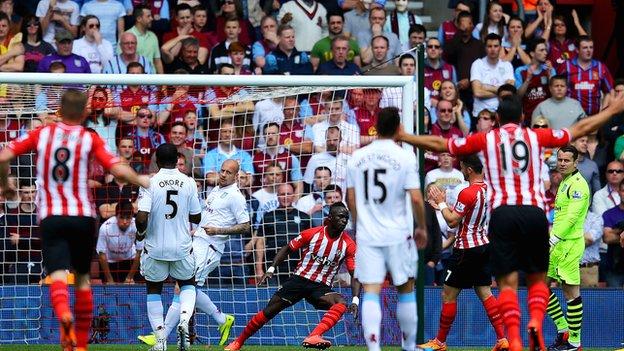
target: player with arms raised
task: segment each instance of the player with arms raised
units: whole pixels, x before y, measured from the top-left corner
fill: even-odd
[[[437,187],[431,187],[428,194],[428,202],[439,211],[450,228],[460,227],[455,238],[453,250],[448,266],[442,294],[443,302],[438,333],[436,337],[420,347],[424,349],[428,348],[437,351],[447,351],[446,338],[457,312],[457,297],[463,288],[473,288],[481,301],[494,328],[498,339],[492,351],[507,350],[509,346],[504,334],[504,326],[499,312],[498,303],[491,291],[491,270],[489,264],[489,241],[487,235],[487,221],[488,217],[487,200],[487,187],[483,178],[483,164],[477,155],[473,154],[460,158],[460,168],[469,184],[459,192],[455,205],[451,209],[446,203],[446,194]]]
[[[196,296],[195,285],[195,261],[192,251],[192,239],[190,231],[190,223],[199,224],[201,217],[201,209],[195,181],[182,173],[176,168],[177,158],[177,148],[171,143],[160,144],[156,151],[156,159],[160,170],[151,178],[149,187],[140,189],[138,200],[138,212],[136,218],[137,240],[145,239],[144,250],[141,256],[141,273],[146,280],[147,294],[147,309],[149,322],[158,341],[150,350],[167,351],[163,312],[163,306],[161,297],[163,282],[170,276],[176,280],[180,288],[180,320],[177,331],[180,350],[188,350],[189,344],[188,324],[194,310]]]
[[[614,97],[613,104],[594,116],[582,119],[567,129],[560,130],[544,129],[530,129],[522,126],[522,105],[517,95],[502,99],[497,112],[501,126],[488,132],[475,133],[465,138],[446,139],[438,136],[416,136],[402,133],[400,139],[418,147],[439,152],[449,152],[454,155],[465,155],[479,152],[485,166],[486,181],[489,186],[488,205],[491,210],[489,229],[492,269],[500,287],[499,306],[507,330],[511,351],[518,351],[523,348],[520,333],[520,312],[516,290],[518,285],[518,269],[526,273],[530,319],[528,326],[530,351],[545,350],[542,332],[542,326],[550,291],[545,283],[549,252],[548,222],[544,212],[544,191],[540,176],[544,164],[542,147],[561,147],[568,144],[574,137],[580,137],[598,129],[613,116],[624,111],[624,96]]]
[[[94,159],[118,178],[140,186],[147,186],[150,179],[146,176],[138,176],[128,165],[124,164],[105,147],[106,143],[96,133],[88,131],[80,125],[84,122],[87,96],[77,90],[69,89],[62,95],[60,111],[62,122],[50,124],[34,130],[12,142],[0,152],[0,190],[6,194],[15,190],[8,188],[7,181],[9,161],[19,155],[33,151],[37,153],[36,163],[38,191],[38,216],[42,237],[43,264],[52,281],[49,291],[52,306],[60,324],[60,340],[63,351],[86,350],[89,337],[89,329],[92,320],[93,300],[89,280],[89,274],[97,225],[96,221],[97,213],[90,195],[88,170],[90,161]],[[69,307],[69,294],[67,286],[67,272],[70,268],[75,272],[75,302],[73,315]]]
[[[302,346],[309,348],[324,349],[331,346],[331,342],[322,338],[323,334],[334,326],[340,319],[347,309],[346,302],[342,296],[331,289],[331,284],[343,261],[351,275],[351,287],[353,299],[349,309],[356,319],[358,309],[360,284],[354,277],[356,244],[344,231],[349,219],[349,213],[343,203],[338,202],[330,205],[329,214],[326,220],[327,225],[311,228],[306,230],[279,250],[272,264],[267,270],[258,284],[262,284],[273,276],[276,268],[287,258],[290,253],[303,249],[301,258],[293,275],[273,296],[265,308],[252,317],[239,337],[225,348],[226,351],[236,351],[241,349],[245,341],[259,330],[265,324],[283,310],[304,299],[318,309],[328,310],[319,323],[309,336],[304,339]]]
[[[363,284],[364,292],[362,307],[362,325],[368,350],[380,350],[380,326],[382,317],[380,299],[381,288],[388,270],[398,291],[397,317],[402,333],[402,350],[412,350],[416,349],[416,332],[417,326],[416,303],[414,288],[418,260],[416,246],[423,249],[427,240],[423,199],[420,190],[420,185],[415,154],[398,146],[395,141],[402,129],[398,110],[392,106],[381,110],[376,124],[378,139],[366,146],[354,152],[348,166],[347,185],[348,203],[353,219],[356,224],[356,239],[358,243],[355,274],[357,279]],[[409,196],[412,210],[418,225],[412,236],[412,222],[408,215],[409,204],[406,198],[406,192]]]

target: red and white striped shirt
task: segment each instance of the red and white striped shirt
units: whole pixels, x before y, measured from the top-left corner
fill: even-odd
[[[450,153],[454,155],[465,155],[479,152],[484,165],[485,178],[489,185],[488,198],[488,205],[491,210],[502,205],[530,205],[545,208],[545,199],[543,184],[541,179],[542,169],[545,165],[542,152],[543,148],[561,147],[570,143],[572,136],[568,130],[538,129],[525,128],[517,124],[509,123],[485,133],[476,133],[464,138],[449,139],[447,144]]]
[[[489,242],[487,235],[488,212],[487,209],[487,185],[483,182],[475,182],[460,191],[453,210],[463,217],[456,238],[454,247],[460,249],[465,249],[472,248],[484,245]]]
[[[77,125],[68,125],[64,123],[55,123],[36,129],[10,143],[7,147],[17,156],[34,150],[37,154],[36,166],[37,172],[38,196],[38,216],[40,220],[52,215],[67,216],[81,216],[96,217],[97,214],[88,184],[88,175],[89,163],[93,158],[108,170],[120,160],[107,149],[106,144],[96,133],[87,131],[84,127]]]
[[[299,236],[289,242],[290,249],[294,251],[304,248],[301,258],[294,273],[299,276],[315,282],[323,283],[329,286],[332,282],[334,277],[339,270],[341,264],[344,260],[348,270],[352,272],[355,268],[355,260],[356,244],[344,231],[338,238],[331,238],[326,231],[326,226],[319,226],[302,231]]]

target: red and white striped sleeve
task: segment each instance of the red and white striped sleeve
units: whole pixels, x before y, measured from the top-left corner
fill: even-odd
[[[533,131],[536,133],[540,146],[549,148],[560,147],[564,146],[570,143],[572,139],[572,136],[569,130],[567,128],[559,130],[553,129],[534,129]]]
[[[454,211],[456,212],[463,218],[469,210],[473,208],[476,200],[476,194],[474,191],[474,187],[467,187],[461,190],[459,194],[456,202],[454,206]]]
[[[464,138],[451,138],[447,140],[447,145],[449,152],[453,155],[467,155],[475,153],[480,151],[484,149],[487,145],[485,133],[476,133],[468,136]]]
[[[295,238],[290,241],[288,245],[292,251],[297,251],[301,248],[307,246],[310,242],[314,234],[318,231],[318,227],[314,228],[311,228],[303,231]]]
[[[347,246],[345,260],[345,264],[348,271],[354,271],[355,269],[355,263],[356,243],[349,237],[348,237],[346,233],[342,234],[346,237]]]
[[[13,152],[15,156],[18,156],[36,149],[39,139],[40,132],[43,127],[40,127],[12,141],[8,144],[7,148]]]

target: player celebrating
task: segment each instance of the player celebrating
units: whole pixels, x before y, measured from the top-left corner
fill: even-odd
[[[438,136],[416,136],[402,133],[400,139],[415,146],[438,152],[449,152],[455,155],[463,155],[479,152],[485,166],[488,185],[488,206],[492,209],[489,226],[492,267],[500,288],[499,308],[507,330],[511,351],[522,350],[522,341],[520,335],[520,313],[517,296],[518,270],[522,269],[527,273],[528,303],[531,318],[528,325],[530,350],[545,350],[542,332],[542,325],[550,292],[545,283],[545,277],[548,266],[549,237],[547,220],[544,211],[544,193],[540,175],[544,162],[541,150],[545,147],[561,147],[569,143],[572,139],[595,131],[613,116],[624,111],[624,96],[614,97],[614,103],[596,115],[581,120],[567,129],[560,130],[544,129],[530,129],[522,127],[522,107],[517,95],[502,99],[497,112],[501,126],[488,132],[475,133],[465,138],[446,139]]]
[[[547,275],[549,279],[560,282],[567,302],[567,316],[564,317],[560,303],[556,295],[551,291],[547,311],[555,323],[558,333],[557,340],[548,350],[563,351],[574,351],[581,350],[580,341],[582,314],[583,308],[580,293],[580,263],[585,249],[584,224],[590,202],[590,190],[587,182],[577,169],[579,153],[574,146],[566,146],[558,150],[557,157],[557,167],[563,178],[559,186],[555,200],[555,212],[553,224],[550,235],[550,257]],[[569,337],[565,341],[565,333],[569,330]]]
[[[192,239],[190,231],[190,223],[199,224],[201,217],[201,210],[195,181],[182,173],[176,168],[177,158],[177,149],[172,143],[160,144],[156,151],[157,163],[160,169],[156,175],[151,178],[149,188],[141,188],[138,201],[138,212],[136,218],[137,240],[146,240],[141,258],[141,274],[146,278],[148,319],[158,342],[149,350],[158,351],[166,351],[166,336],[164,332],[163,307],[161,297],[163,282],[170,276],[177,280],[180,290],[180,322],[178,326],[178,339],[180,350],[187,350],[189,346],[188,324],[193,312],[196,295],[194,283],[195,261],[192,251]]]
[[[451,210],[446,203],[446,194],[437,187],[431,187],[428,195],[430,204],[441,212],[445,220],[451,228],[459,227],[454,244],[452,255],[450,259],[442,294],[443,302],[438,333],[437,337],[420,346],[420,348],[444,351],[447,349],[445,340],[457,313],[457,297],[463,288],[473,288],[483,304],[487,314],[495,330],[498,340],[492,351],[507,350],[509,346],[507,340],[504,336],[504,326],[499,313],[498,304],[491,291],[491,272],[489,264],[489,241],[487,235],[487,186],[484,182],[483,175],[483,165],[478,156],[473,154],[460,159],[460,168],[470,185],[459,192],[455,205]]]
[[[414,238],[419,248],[424,248],[427,239],[425,225],[424,203],[419,189],[420,185],[415,154],[396,145],[395,141],[401,129],[399,113],[395,107],[387,107],[379,112],[376,126],[378,139],[366,146],[354,152],[348,166],[348,202],[357,230],[358,250],[356,256],[356,277],[364,285],[364,292],[362,308],[362,325],[368,350],[380,350],[380,326],[382,315],[379,295],[386,276],[386,271],[390,272],[394,284],[398,289],[397,317],[402,333],[402,350],[412,350],[416,349],[416,338],[417,320],[414,287],[418,259]],[[412,237],[411,221],[408,217],[408,205],[405,192],[409,193],[413,212],[418,224]]]
[[[288,244],[282,247],[275,257],[273,264],[267,270],[258,284],[262,284],[272,277],[276,269],[287,257],[291,253],[303,248],[302,256],[292,277],[273,296],[265,308],[254,316],[247,324],[240,336],[226,347],[225,351],[236,351],[241,349],[245,341],[259,330],[265,324],[283,310],[293,305],[304,298],[317,309],[328,310],[319,323],[309,336],[304,339],[302,345],[307,348],[325,349],[331,346],[331,342],[323,339],[322,335],[336,324],[347,309],[345,300],[340,294],[332,290],[330,286],[343,260],[351,276],[352,303],[349,308],[352,314],[357,318],[360,284],[354,277],[356,244],[344,231],[349,219],[349,212],[342,202],[331,204],[325,226],[316,227],[305,230]]]
[[[138,176],[128,165],[124,164],[107,149],[103,140],[94,132],[88,131],[80,125],[84,122],[87,96],[77,90],[69,89],[62,95],[60,110],[61,122],[50,124],[32,131],[11,143],[0,152],[0,191],[9,196],[14,190],[8,188],[7,180],[9,161],[19,155],[33,151],[37,152],[37,183],[40,187],[37,206],[42,239],[42,247],[44,266],[52,281],[49,291],[52,306],[60,324],[60,341],[64,351],[86,350],[89,337],[89,329],[92,319],[93,300],[89,280],[89,274],[95,235],[97,228],[96,220],[97,212],[89,196],[88,175],[89,163],[93,158],[117,178],[141,186],[147,186],[150,179],[146,176]],[[74,315],[69,308],[69,294],[67,286],[67,272],[71,268],[75,273],[75,296]]]
[[[250,219],[245,200],[236,183],[236,179],[239,171],[239,163],[235,160],[230,159],[223,162],[219,175],[218,184],[209,194],[206,200],[207,209],[202,212],[202,218],[198,228],[193,235],[193,254],[195,258],[196,270],[195,281],[198,286],[203,286],[207,277],[219,264],[229,235],[249,233],[250,227]],[[224,345],[228,338],[235,317],[221,312],[206,293],[200,290],[196,290],[196,307],[211,316],[218,323],[221,336],[219,345]],[[180,305],[177,292],[174,301],[168,310],[165,320],[165,339],[178,321]]]

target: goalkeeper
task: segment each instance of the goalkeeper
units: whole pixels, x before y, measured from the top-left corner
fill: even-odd
[[[557,328],[558,334],[554,344],[550,346],[547,350],[581,350],[580,340],[582,316],[582,300],[580,294],[580,262],[585,248],[584,235],[584,223],[590,202],[590,193],[588,184],[578,170],[578,150],[571,145],[560,148],[557,154],[557,167],[563,178],[559,186],[555,201],[555,212],[552,230],[550,236],[550,259],[547,275],[549,279],[560,282],[567,304],[567,312],[565,317],[558,299],[555,294],[551,292],[547,309],[549,315],[553,320]]]

